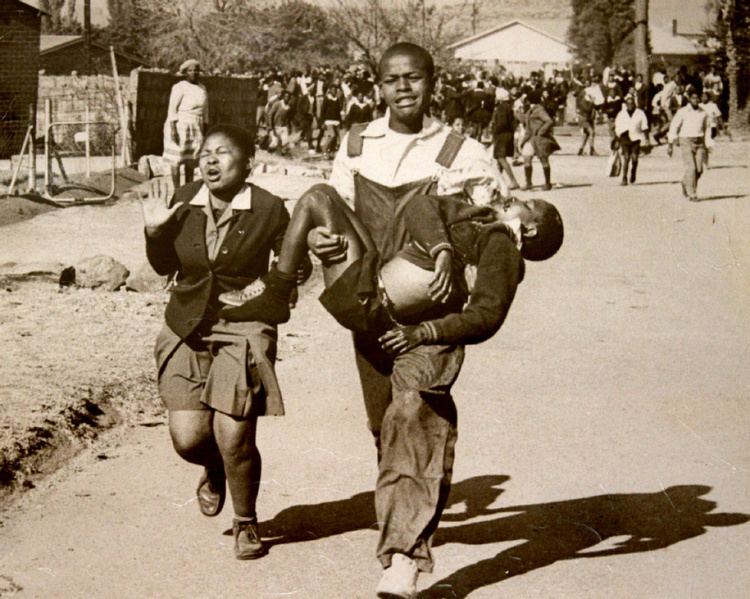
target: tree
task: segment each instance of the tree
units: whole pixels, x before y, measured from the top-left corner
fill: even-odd
[[[198,59],[206,71],[242,73],[260,68],[297,68],[302,63],[314,65],[349,61],[347,45],[333,26],[324,10],[303,0],[285,0],[277,4],[260,5],[256,0],[109,0],[110,24],[107,30],[110,42],[119,49],[141,56],[152,65],[173,70],[189,56]]]
[[[590,63],[600,69],[615,62],[626,64],[633,64],[632,36],[636,23],[633,0],[572,0],[573,13],[568,32],[568,39],[574,47],[577,58],[583,62]]]
[[[708,44],[716,50],[714,58],[719,71],[723,71],[727,81],[729,90],[729,125],[732,130],[747,132],[750,127],[750,102],[748,97],[750,93],[750,6],[747,1],[725,0],[716,0],[713,7],[716,12],[716,23],[708,33]]]
[[[481,11],[484,0],[465,0],[465,1],[461,8],[464,9],[468,7],[470,15],[471,21],[471,29],[472,35],[476,34],[477,26]]]
[[[634,52],[636,72],[642,75],[645,81],[649,81],[649,58],[648,35],[648,0],[635,0],[635,8],[634,12],[635,20],[635,29]]]
[[[44,16],[42,20],[42,29],[44,33],[58,34],[61,33],[76,33],[81,29],[74,17],[75,15],[75,0],[41,0],[40,7],[48,13],[48,16]]]
[[[446,49],[449,33],[447,28],[448,22],[446,14],[424,0],[387,1],[383,0],[337,0],[327,12],[339,33],[354,49],[358,56],[371,70],[376,71],[380,57],[389,46],[399,41],[409,41],[420,44],[433,54],[438,61],[449,58]]]

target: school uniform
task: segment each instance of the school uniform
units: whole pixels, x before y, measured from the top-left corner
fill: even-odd
[[[646,115],[640,108],[635,108],[630,114],[624,104],[615,120],[614,126],[621,154],[624,160],[624,166],[622,170],[622,180],[626,182],[627,174],[627,166],[630,160],[633,161],[632,165],[631,182],[635,181],[637,163],[641,145],[647,144],[648,122]]]
[[[208,190],[200,181],[176,189],[174,201],[181,206],[156,236],[146,235],[146,254],[151,265],[158,274],[176,277],[165,312],[165,325],[157,340],[155,353],[160,394],[168,410],[214,409],[238,417],[257,415],[280,415],[284,413],[282,398],[273,368],[276,352],[276,328],[262,323],[229,323],[220,318],[219,311],[223,306],[217,296],[226,291],[240,289],[267,272],[271,252],[278,253],[290,217],[281,199],[254,185],[245,185],[221,216],[216,217],[211,209]]]
[[[525,135],[521,145],[524,156],[535,155],[540,158],[547,158],[554,152],[561,148],[553,136],[553,121],[543,106],[536,104],[527,113],[524,118],[525,128]]]
[[[514,135],[516,124],[514,114],[509,101],[501,101],[497,103],[494,111],[492,124],[493,142],[493,152],[495,158],[503,158],[507,157],[512,158],[514,153]]]

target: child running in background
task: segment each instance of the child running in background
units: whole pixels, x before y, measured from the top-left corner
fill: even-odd
[[[323,235],[334,241],[340,235],[346,242],[343,254],[323,266],[325,289],[320,298],[322,304],[343,326],[351,330],[382,333],[381,342],[384,349],[397,354],[424,343],[477,343],[492,337],[504,320],[524,271],[523,259],[544,260],[557,252],[564,238],[562,221],[556,207],[542,200],[501,200],[486,206],[474,206],[450,196],[416,196],[406,205],[403,216],[411,241],[389,261],[382,265],[368,233],[354,213],[329,185],[316,185],[299,199],[283,242],[278,261],[269,274],[242,290],[222,294],[219,299],[233,308],[224,308],[221,315],[228,320],[255,319],[270,323],[282,323],[289,319],[289,298],[296,285],[297,271],[308,250],[308,236]],[[468,303],[464,306],[468,293],[463,275],[465,266],[476,266],[476,278]]]

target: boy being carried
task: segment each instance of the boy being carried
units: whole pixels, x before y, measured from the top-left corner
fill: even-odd
[[[308,251],[308,236],[328,239],[335,245],[341,237],[345,242],[342,253],[322,265],[326,289],[319,299],[326,309],[346,328],[356,331],[384,333],[380,339],[383,348],[396,355],[422,344],[478,343],[492,336],[502,324],[524,272],[523,258],[540,261],[552,256],[563,242],[563,224],[555,206],[541,200],[520,201],[513,198],[498,201],[486,206],[474,206],[450,196],[416,196],[404,207],[403,218],[410,241],[394,258],[383,264],[367,231],[358,218],[332,187],[317,184],[299,199],[284,239],[278,262],[267,276],[242,290],[224,294],[218,299],[231,306],[223,309],[222,316],[228,320],[253,319],[276,324],[289,320],[289,298],[296,285],[297,271]],[[476,266],[476,278],[468,303],[464,306],[468,293],[463,275],[466,266]]]

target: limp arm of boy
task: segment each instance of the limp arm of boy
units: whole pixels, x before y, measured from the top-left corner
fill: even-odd
[[[482,342],[493,336],[499,329],[507,316],[517,288],[524,276],[524,262],[515,243],[505,231],[487,230],[480,234],[477,243],[477,277],[468,303],[460,313],[452,313],[440,318],[425,321],[417,325],[400,327],[390,330],[380,337],[381,346],[387,351],[398,354],[422,344],[473,344]]]

